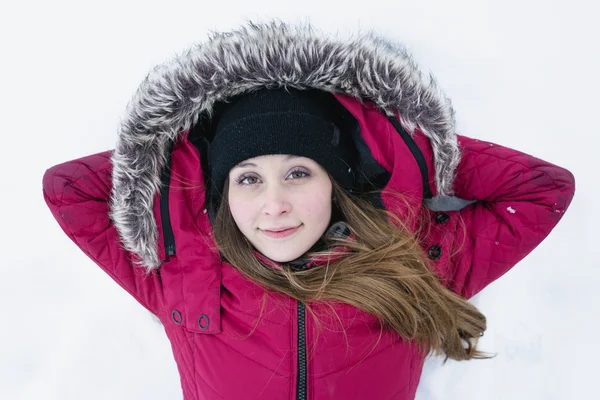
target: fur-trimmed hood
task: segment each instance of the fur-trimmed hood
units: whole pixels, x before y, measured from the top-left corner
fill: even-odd
[[[250,24],[228,33],[213,33],[207,42],[196,45],[172,61],[154,68],[141,84],[128,106],[119,128],[117,145],[111,159],[113,166],[113,184],[111,200],[111,216],[126,249],[140,257],[140,264],[152,270],[160,265],[156,243],[158,234],[153,212],[153,201],[160,187],[161,173],[173,141],[196,124],[202,115],[211,116],[214,104],[252,89],[270,84],[276,84],[299,88],[314,88],[371,101],[390,117],[396,109],[402,117],[402,124],[411,134],[417,126],[431,140],[435,164],[435,182],[438,196],[450,195],[455,171],[460,158],[455,129],[454,112],[450,102],[438,88],[433,77],[421,71],[401,45],[382,38],[372,32],[344,40],[318,33],[308,24],[294,25],[274,21],[266,24]]]

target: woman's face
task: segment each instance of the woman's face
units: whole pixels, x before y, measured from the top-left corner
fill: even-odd
[[[231,213],[240,231],[260,253],[277,262],[287,262],[298,258],[311,248],[324,233],[330,223],[331,211],[332,184],[326,171],[314,160],[303,157],[288,155],[267,155],[248,159],[240,163],[229,171],[229,189],[228,196]]]

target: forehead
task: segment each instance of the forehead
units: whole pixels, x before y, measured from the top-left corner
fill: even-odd
[[[308,158],[303,157],[294,155],[288,155],[265,155],[247,159],[237,164],[234,168],[251,167],[257,167],[262,164],[269,163],[282,163],[301,160],[308,161],[313,161]]]

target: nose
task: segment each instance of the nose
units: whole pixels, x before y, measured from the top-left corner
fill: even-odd
[[[264,196],[264,201],[262,210],[264,214],[272,216],[277,216],[282,214],[289,213],[291,209],[291,205],[287,198],[287,194],[285,189],[279,185],[274,184],[269,186],[265,191]]]

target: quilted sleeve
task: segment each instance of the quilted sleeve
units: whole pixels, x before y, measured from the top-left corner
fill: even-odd
[[[43,177],[43,194],[47,205],[63,231],[79,248],[115,281],[141,304],[151,312],[157,314],[157,300],[156,291],[157,283],[155,275],[145,275],[143,268],[133,267],[131,254],[122,248],[117,231],[109,217],[109,201],[112,185],[111,175],[112,167],[110,160],[111,151],[107,151],[63,163],[47,169]]]
[[[472,297],[493,281],[499,278],[540,244],[558,223],[568,208],[574,195],[575,184],[573,175],[567,170],[524,153],[484,141],[458,136],[462,157],[456,173],[454,187],[455,195],[460,198],[477,201],[459,212],[461,222],[456,237],[455,254],[449,261],[449,287],[466,298]]]

